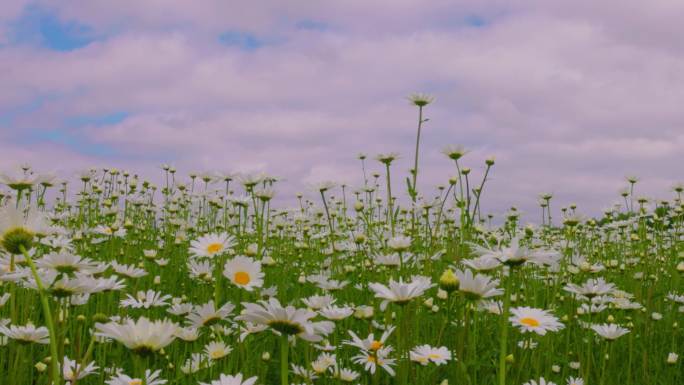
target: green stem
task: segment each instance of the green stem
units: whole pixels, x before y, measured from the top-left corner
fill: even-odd
[[[38,274],[36,267],[24,246],[22,245],[20,249],[30,268],[37,285],[47,327],[49,331],[51,362],[52,383],[55,385],[61,384],[60,365],[60,361],[58,357],[56,334],[51,311],[47,296],[42,282]]]
[[[509,268],[509,276],[506,280],[504,295],[504,299],[501,322],[500,323],[501,334],[500,341],[499,364],[499,385],[506,385],[506,364],[507,348],[508,326],[508,318],[510,303],[510,298],[511,294],[510,291],[513,269]]]
[[[387,193],[387,209],[388,213],[387,214],[389,224],[390,223],[392,237],[395,233],[393,210],[392,194],[391,189],[390,168],[390,164],[386,162],[386,171]]]
[[[288,360],[289,346],[287,334],[283,334],[281,337],[280,346],[281,360],[280,364],[281,366],[280,370],[281,378],[281,385],[289,385],[288,380]]]

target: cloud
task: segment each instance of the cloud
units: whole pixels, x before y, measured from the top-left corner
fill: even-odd
[[[559,205],[575,201],[583,212],[594,213],[614,200],[628,173],[645,176],[639,193],[663,196],[678,176],[678,150],[684,143],[681,127],[684,113],[679,105],[684,93],[684,52],[675,38],[682,6],[672,1],[651,5],[641,2],[574,2],[572,7],[551,2],[433,2],[407,0],[388,2],[272,2],[246,3],[238,14],[228,1],[163,2],[132,2],[69,1],[49,4],[59,25],[87,25],[98,38],[81,47],[61,52],[29,41],[0,46],[0,73],[6,74],[0,94],[0,128],[9,152],[40,164],[50,164],[48,157],[62,156],[75,166],[81,162],[117,164],[155,174],[161,162],[172,162],[183,170],[261,169],[287,178],[278,197],[285,200],[306,183],[335,178],[358,186],[362,178],[356,154],[398,151],[404,156],[396,164],[396,192],[404,187],[402,175],[411,167],[417,115],[404,96],[416,91],[433,93],[438,100],[427,108],[421,148],[421,190],[428,196],[456,170],[439,151],[444,144],[461,143],[473,150],[465,159],[477,180],[489,155],[498,156],[483,208],[500,213],[515,204],[536,218],[536,194],[553,190]],[[15,11],[0,16],[6,30],[27,5],[14,5]],[[371,171],[383,171],[375,161],[367,160]],[[641,12],[657,21],[634,17]]]

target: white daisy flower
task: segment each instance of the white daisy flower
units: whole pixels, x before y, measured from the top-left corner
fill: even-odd
[[[432,362],[439,366],[440,365],[445,364],[452,359],[451,353],[447,347],[442,347],[436,348],[429,345],[421,345],[414,348],[410,353],[410,360],[416,362],[422,365],[426,365],[430,362]]]
[[[221,233],[217,234],[207,234],[195,240],[191,241],[189,252],[194,256],[211,258],[226,252],[235,244],[235,239],[230,235],[226,233]]]
[[[142,353],[147,352],[155,352],[169,345],[176,337],[178,325],[170,321],[166,320],[151,321],[145,317],[140,317],[136,322],[131,319],[127,319],[122,323],[111,322],[105,323],[95,323],[96,335],[97,336],[113,339],[121,343],[129,349]]]
[[[552,315],[546,310],[528,307],[518,307],[510,309],[511,315],[508,320],[513,323],[513,325],[520,328],[521,332],[534,332],[540,335],[545,335],[547,331],[557,331],[563,329],[564,325],[559,322],[558,318]]]
[[[264,273],[261,270],[261,264],[253,259],[245,256],[236,256],[236,257],[226,262],[224,268],[223,275],[231,281],[235,285],[248,291],[253,291],[254,288],[260,288],[263,284]]]

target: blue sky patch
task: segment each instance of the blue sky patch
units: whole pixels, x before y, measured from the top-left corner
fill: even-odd
[[[82,133],[73,131],[60,129],[61,130],[36,130],[31,133],[30,137],[24,140],[24,142],[32,143],[49,142],[62,145],[69,148],[74,151],[81,154],[95,156],[115,157],[120,154],[114,147],[104,144],[98,143],[94,143],[84,137]]]
[[[465,21],[468,26],[480,28],[485,26],[489,23],[483,18],[477,15],[471,15],[467,17],[466,17]]]
[[[229,46],[235,46],[249,51],[254,50],[266,44],[256,36],[252,34],[244,32],[236,31],[228,31],[223,33],[219,37],[219,41],[223,44]]]
[[[71,127],[96,126],[103,126],[116,124],[122,122],[130,115],[126,112],[121,111],[108,114],[98,115],[86,115],[74,116],[66,118],[64,122],[66,126]]]
[[[53,100],[57,98],[57,96],[51,95],[44,95],[42,96],[38,96],[27,102],[17,106],[6,109],[0,108],[0,124],[7,125],[11,125],[15,119],[24,115],[37,111],[48,101]]]
[[[23,44],[38,45],[56,51],[71,51],[84,47],[97,39],[93,27],[73,21],[67,21],[60,19],[59,15],[52,10],[42,7],[36,5],[32,5],[25,8],[21,17],[11,25],[10,34],[12,43],[17,44]]]
[[[295,26],[299,29],[305,30],[322,31],[326,31],[329,29],[329,25],[323,22],[318,21],[314,20],[307,19],[299,21]]]

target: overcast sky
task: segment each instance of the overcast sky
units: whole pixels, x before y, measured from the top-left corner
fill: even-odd
[[[513,204],[537,218],[536,197],[541,192],[554,192],[557,206],[576,202],[583,213],[592,214],[616,201],[628,175],[642,177],[636,192],[658,198],[670,197],[670,186],[684,178],[684,107],[684,1],[634,0],[604,1],[427,1],[423,0],[267,1],[186,0],[48,1],[3,0],[0,6],[0,169],[9,169],[26,161],[39,171],[52,171],[67,177],[84,167],[108,165],[158,178],[161,163],[175,164],[180,173],[205,170],[234,171],[258,170],[286,178],[279,190],[285,200],[311,182],[330,179],[357,185],[362,181],[357,154],[397,151],[404,157],[396,163],[397,189],[405,187],[398,175],[407,171],[413,155],[417,111],[405,98],[412,92],[432,93],[437,100],[425,109],[429,120],[423,133],[420,185],[426,196],[455,173],[452,163],[439,152],[445,144],[462,144],[472,151],[463,160],[478,178],[488,155],[498,159],[485,198],[485,210],[500,214]],[[381,170],[377,162],[370,161],[370,169]]]

